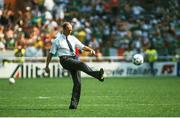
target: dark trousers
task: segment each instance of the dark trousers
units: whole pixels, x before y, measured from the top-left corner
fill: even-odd
[[[62,56],[61,58],[60,56],[60,62],[63,68],[67,69],[68,70],[69,70],[73,80],[73,85],[72,96],[70,106],[72,106],[77,107],[77,106],[79,102],[81,90],[81,80],[80,71],[82,71],[91,76],[95,78],[99,79],[100,75],[100,72],[98,71],[93,71],[89,66],[82,62],[77,60],[75,57],[66,56]]]

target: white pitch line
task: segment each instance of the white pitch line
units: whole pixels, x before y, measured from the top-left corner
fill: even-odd
[[[38,95],[37,99],[51,99],[51,97],[39,96]]]
[[[85,107],[83,106],[92,107],[101,107],[99,106],[103,107],[101,106],[106,107],[117,107],[118,106],[119,107],[130,106],[134,105],[132,106],[136,105],[139,106],[137,105],[142,106],[175,106],[180,105],[180,104],[124,104],[126,105],[118,104],[83,104],[79,106],[81,106]],[[37,107],[46,107],[44,108],[51,107],[63,107],[61,106],[65,107],[63,106],[68,106],[68,104],[64,104],[54,105],[36,105],[38,106],[34,105],[26,104],[23,104],[19,105],[0,105],[0,107],[26,107],[30,106],[33,107],[31,106],[35,107],[39,106]]]
[[[61,99],[68,98],[71,96],[63,96],[57,97],[56,95],[56,97],[42,96],[39,96],[35,97],[30,97],[32,98],[28,97],[17,97],[17,99]],[[86,97],[91,98],[89,97],[98,98],[106,98],[104,97],[109,98],[107,97],[112,98],[123,98],[123,96],[83,96],[81,97]],[[16,98],[12,98],[0,97],[0,100],[5,100],[8,99],[6,100],[14,99]]]
[[[0,97],[0,100],[9,100],[14,99],[12,100],[19,99],[17,100],[24,99],[22,100],[31,99],[62,99],[69,98],[64,96],[65,97],[60,96],[62,97],[53,97],[43,96],[39,96],[37,97],[22,97],[12,98]]]

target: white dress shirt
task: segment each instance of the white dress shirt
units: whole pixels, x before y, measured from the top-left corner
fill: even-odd
[[[66,40],[66,36],[64,34],[58,33],[56,37],[52,42],[52,45],[50,51],[51,54],[61,57],[59,56],[74,56],[75,54],[75,48],[77,48],[82,49],[85,45],[80,42],[77,38],[71,35],[68,35],[67,38],[71,45],[73,49],[73,53],[71,52]]]

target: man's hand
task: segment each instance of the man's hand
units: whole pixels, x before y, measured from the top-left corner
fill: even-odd
[[[97,53],[93,50],[91,50],[90,53],[95,56],[96,54]]]
[[[45,72],[49,74],[50,70],[49,67],[46,67],[45,70]]]

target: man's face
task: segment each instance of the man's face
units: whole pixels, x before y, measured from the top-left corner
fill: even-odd
[[[71,34],[72,30],[72,25],[70,24],[68,24],[65,29],[65,33],[68,35]]]

